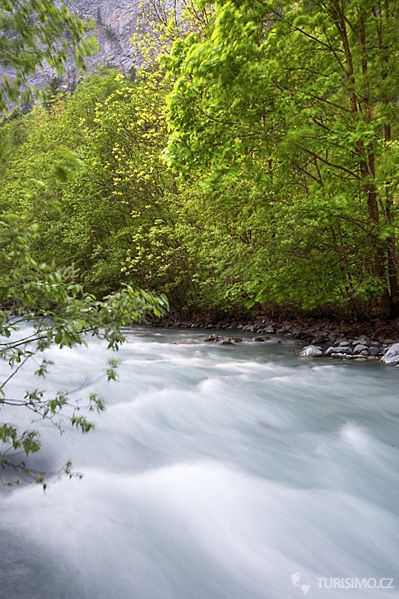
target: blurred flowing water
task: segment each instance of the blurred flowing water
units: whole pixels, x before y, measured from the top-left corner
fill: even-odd
[[[299,597],[385,599],[399,596],[399,439],[399,371],[368,362],[346,363],[307,360],[297,357],[299,347],[291,340],[274,338],[264,343],[246,342],[229,347],[205,343],[205,332],[134,329],[128,333],[128,341],[120,352],[119,381],[109,384],[98,380],[84,390],[99,392],[107,401],[107,411],[96,418],[96,431],[85,436],[71,430],[60,436],[49,424],[37,423],[43,433],[43,451],[33,464],[55,472],[68,457],[84,476],[82,480],[61,478],[44,493],[38,485],[26,485],[2,493],[0,519],[0,596],[9,599],[289,599]],[[88,348],[48,352],[56,362],[45,384],[54,389],[75,388],[91,383],[104,366],[106,351],[102,343],[90,340]],[[364,579],[394,578],[394,588],[319,588],[318,578]],[[38,382],[29,372],[16,383],[22,388],[37,387]],[[23,421],[28,415],[15,411],[8,418]]]

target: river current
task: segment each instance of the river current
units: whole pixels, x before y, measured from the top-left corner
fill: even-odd
[[[205,343],[206,332],[138,328],[130,331],[120,353],[119,381],[108,383],[98,379],[107,354],[103,343],[90,340],[87,348],[67,350],[52,349],[48,354],[56,363],[45,382],[53,390],[85,387],[81,394],[95,390],[106,399],[107,410],[96,419],[96,431],[85,436],[70,429],[61,436],[49,423],[36,423],[43,435],[43,450],[32,464],[55,472],[69,457],[83,479],[60,478],[45,492],[37,485],[20,485],[0,494],[0,598],[13,599],[293,599],[307,596],[311,599],[392,599],[399,596],[399,370],[371,362],[341,363],[321,359],[313,361],[298,357],[299,346],[291,339],[273,338],[263,343],[245,342],[228,347]],[[29,370],[14,383],[22,389],[38,386]],[[28,415],[15,411],[8,418],[23,421]]]

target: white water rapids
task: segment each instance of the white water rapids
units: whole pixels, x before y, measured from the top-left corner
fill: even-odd
[[[22,486],[0,495],[0,598],[9,599],[295,599],[306,595],[311,599],[392,599],[399,596],[399,370],[368,362],[342,363],[298,358],[298,345],[287,339],[223,346],[205,343],[206,332],[135,329],[120,352],[119,381],[107,384],[100,380],[86,390],[99,392],[106,400],[107,411],[96,418],[96,432],[85,435],[70,430],[61,436],[49,425],[41,425],[44,446],[37,464],[55,471],[70,457],[75,469],[85,474],[82,480],[62,478],[45,492],[37,485]],[[45,384],[54,389],[76,388],[96,378],[104,366],[106,351],[100,342],[90,341],[87,349],[50,350],[50,357],[56,361]],[[27,373],[16,382],[23,390],[41,384]],[[15,409],[6,416],[21,421],[29,415]]]

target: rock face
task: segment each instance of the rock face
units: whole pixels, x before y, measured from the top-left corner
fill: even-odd
[[[137,29],[141,14],[140,3],[129,0],[67,0],[66,3],[72,12],[85,20],[90,19],[95,22],[96,28],[93,32],[100,45],[100,52],[86,61],[90,72],[100,65],[112,66],[126,73],[132,65],[138,62],[134,48],[129,41],[133,34]]]
[[[141,3],[133,0],[64,0],[66,4],[72,13],[85,20],[92,20],[95,25],[94,29],[87,35],[96,37],[100,47],[99,53],[85,60],[88,73],[92,73],[100,66],[112,67],[123,73],[134,72],[135,67],[140,66],[141,60],[140,55],[129,40],[143,23]],[[45,66],[29,77],[29,84],[41,89],[55,79],[62,90],[73,90],[80,76],[71,57],[66,64],[66,72],[60,78],[52,68]],[[13,70],[2,65],[0,65],[0,80],[5,76],[13,77]],[[150,0],[143,0],[142,4],[145,6],[150,4]]]
[[[381,359],[381,360],[384,364],[394,366],[398,366],[399,364],[399,343],[394,343],[396,344],[391,345]]]

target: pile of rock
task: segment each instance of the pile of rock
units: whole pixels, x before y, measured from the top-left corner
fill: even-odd
[[[399,365],[399,342],[389,346],[387,343],[371,339],[365,335],[361,335],[356,339],[345,339],[337,340],[334,344],[324,349],[319,345],[309,345],[303,348],[299,355],[307,358],[330,357],[336,359],[344,359],[348,360],[359,359],[370,359],[375,360],[380,359],[384,364],[393,365]]]
[[[209,342],[216,343],[220,345],[231,345],[242,341],[242,339],[240,338],[235,337],[221,336],[214,334],[212,334],[205,339],[205,342]]]
[[[243,338],[235,336],[229,337],[231,336],[220,336],[216,334],[211,334],[203,341],[207,342],[211,342],[216,343],[220,345],[229,345],[239,343],[243,341]],[[259,343],[267,341],[266,340],[270,338],[266,336],[257,336],[251,339],[246,339],[246,341],[251,341]]]

